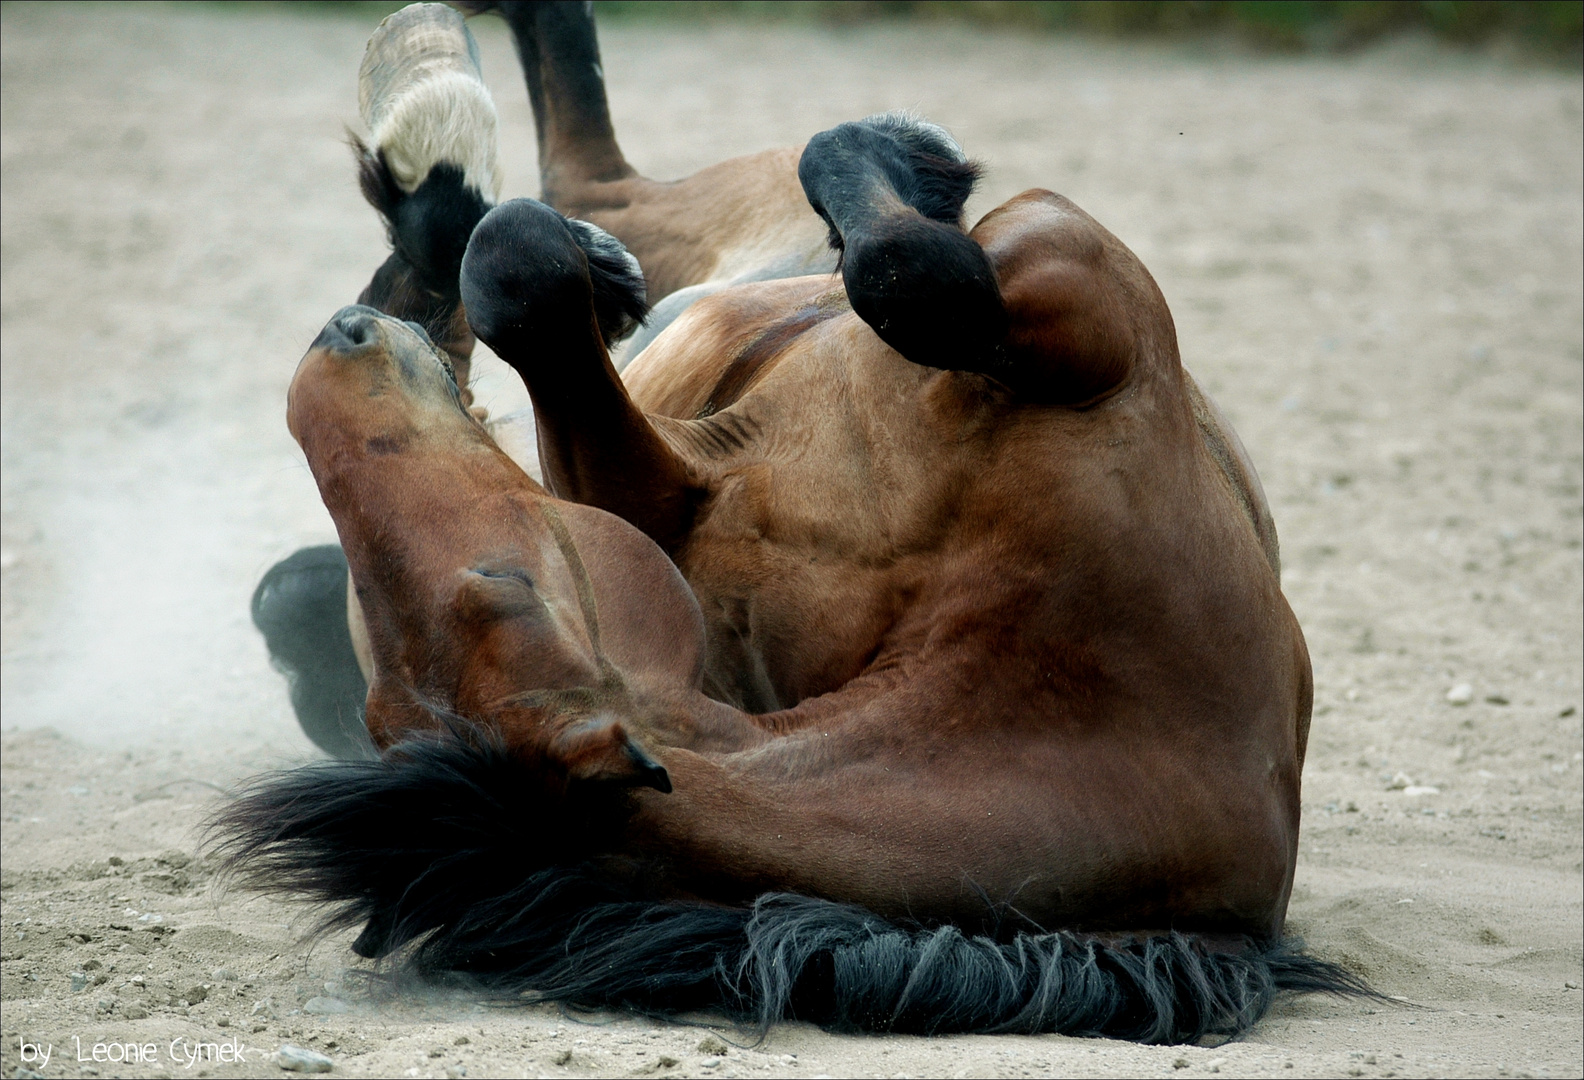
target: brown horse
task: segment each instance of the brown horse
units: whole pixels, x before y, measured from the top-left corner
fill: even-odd
[[[364,188],[391,224],[402,281],[434,274],[403,251],[458,251],[454,284],[380,291],[335,316],[298,367],[287,415],[340,533],[368,640],[367,726],[380,760],[318,766],[263,780],[220,819],[234,864],[255,883],[332,903],[331,924],[366,924],[356,951],[376,957],[408,945],[421,968],[469,971],[500,990],[662,1011],[702,1006],[865,1029],[1087,1031],[1158,1041],[1245,1030],[1281,988],[1363,992],[1351,976],[1284,943],[1312,684],[1302,635],[1279,589],[1274,531],[1253,471],[1232,433],[1182,370],[1167,304],[1135,255],[1065,198],[1031,190],[963,229],[960,210],[978,172],[940,128],[894,114],[838,126],[793,154],[745,159],[666,190],[633,176],[610,135],[591,24],[582,5],[517,5],[507,10],[529,77],[551,205],[522,199],[489,209],[477,158],[399,173],[379,135],[364,156]],[[730,195],[783,187],[793,160],[807,218],[840,256],[840,273],[725,284],[750,227],[688,231],[691,221],[775,204]],[[468,409],[457,370],[465,323],[523,376],[534,402],[547,491],[527,476]],[[644,281],[699,291],[619,376],[609,348],[645,314]],[[803,234],[767,217],[771,270]],[[380,47],[415,52],[399,18]],[[440,12],[408,9],[413,25],[447,27]],[[443,212],[403,213],[426,198]]]

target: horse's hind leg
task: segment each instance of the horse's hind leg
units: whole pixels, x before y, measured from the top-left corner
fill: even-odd
[[[393,251],[357,300],[393,316],[422,326],[434,343],[450,354],[466,404],[472,403],[467,379],[474,340],[461,307],[458,281],[462,256],[473,228],[499,197],[497,114],[479,75],[476,46],[459,12],[439,4],[414,4],[388,17],[371,36],[359,74],[360,113],[371,134],[368,144],[354,138],[361,190],[386,223]]]
[[[488,2],[461,2],[457,6],[471,14],[494,10],[509,25],[523,69],[536,126],[543,201],[564,211],[567,203],[584,185],[609,182],[636,176],[616,142],[610,116],[591,3],[551,0]]]

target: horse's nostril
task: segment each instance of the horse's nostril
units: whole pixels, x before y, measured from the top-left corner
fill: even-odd
[[[313,344],[313,348],[327,348],[345,351],[368,345],[376,341],[379,313],[372,309],[361,305],[354,305],[341,309],[325,326]]]
[[[367,345],[375,339],[377,318],[369,312],[357,309],[344,309],[335,317],[334,322],[354,346]]]

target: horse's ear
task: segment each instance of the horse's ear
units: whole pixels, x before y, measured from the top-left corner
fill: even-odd
[[[646,753],[630,736],[621,722],[610,716],[597,716],[567,727],[553,739],[549,747],[549,757],[564,768],[569,779],[614,784],[625,787],[645,786],[670,794],[672,787],[667,770]]]
[[[576,242],[587,257],[596,317],[605,343],[609,346],[629,335],[646,320],[649,311],[645,278],[637,259],[613,236],[589,222],[569,217],[566,222]]]

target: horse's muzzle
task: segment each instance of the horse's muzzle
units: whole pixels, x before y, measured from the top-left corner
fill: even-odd
[[[350,351],[368,346],[378,341],[377,324],[383,316],[376,309],[363,305],[350,305],[338,311],[324,327],[311,345],[311,349],[327,349],[337,351]]]

